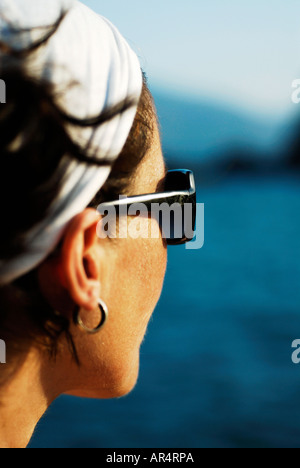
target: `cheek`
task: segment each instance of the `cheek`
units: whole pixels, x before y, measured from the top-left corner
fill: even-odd
[[[127,245],[126,254],[123,258],[123,267],[120,271],[118,285],[115,289],[112,301],[112,311],[115,317],[115,322],[114,333],[110,342],[115,344],[115,357],[118,356],[118,372],[113,375],[120,377],[132,376],[128,390],[130,391],[135,384],[138,373],[139,363],[139,355],[140,347],[145,335],[149,321],[157,304],[161,294],[166,270],[167,260],[167,250],[162,239],[140,239],[132,240],[126,239]]]
[[[140,294],[145,304],[148,304],[149,307],[154,309],[160,297],[166,272],[167,258],[167,250],[163,245],[162,241],[149,239],[144,244],[142,249],[143,253],[140,260],[139,276],[136,281],[140,284],[141,288]]]
[[[145,239],[127,240],[130,244],[127,253],[127,268],[130,278],[130,282],[128,282],[128,291],[131,297],[131,300],[135,303],[139,310],[151,315],[160,297],[166,272],[167,260],[167,248],[162,238],[156,239],[147,238]]]
[[[162,239],[118,239],[113,247],[114,251],[115,268],[111,270],[112,274],[107,280],[108,289],[103,290],[103,298],[109,307],[109,319],[103,330],[98,336],[85,338],[87,344],[83,346],[85,363],[84,367],[87,371],[87,377],[85,381],[85,388],[90,389],[94,397],[107,398],[119,397],[130,392],[136,383],[139,370],[139,352],[149,321],[161,294],[167,263],[167,250]],[[78,394],[83,397],[86,394]]]

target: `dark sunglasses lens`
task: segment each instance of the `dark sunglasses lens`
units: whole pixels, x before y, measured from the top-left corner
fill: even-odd
[[[182,191],[189,190],[191,187],[191,183],[194,183],[194,177],[192,172],[191,171],[183,170],[172,170],[167,173],[165,180],[165,191]]]
[[[166,238],[168,245],[177,245],[184,244],[193,240],[195,236],[196,214],[196,194],[186,199],[184,204],[180,205],[177,210],[171,210],[170,217],[170,223],[168,227],[169,231],[168,233],[163,224],[162,225],[163,232],[167,232]]]
[[[168,245],[177,245],[184,244],[192,240],[195,236],[196,216],[196,198],[195,181],[192,171],[182,170],[168,172],[165,183],[165,190],[171,192],[182,191],[187,191],[190,193],[179,198],[181,201],[174,204],[170,212],[170,216],[166,221],[161,214],[160,224],[166,238]]]

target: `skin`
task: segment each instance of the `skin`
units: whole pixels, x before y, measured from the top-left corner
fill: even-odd
[[[0,387],[0,446],[14,448],[27,446],[37,423],[52,402],[60,395],[66,393],[81,397],[102,398],[112,398],[126,395],[134,388],[138,377],[140,348],[150,319],[161,294],[167,261],[167,247],[161,236],[157,239],[99,239],[95,230],[100,219],[96,210],[86,209],[72,220],[66,230],[59,256],[45,261],[39,269],[40,288],[53,308],[71,319],[75,303],[81,308],[80,314],[86,326],[95,327],[99,322],[100,315],[97,301],[100,297],[107,305],[109,312],[108,321],[98,335],[88,335],[72,323],[71,330],[80,360],[80,368],[70,354],[67,342],[62,338],[59,355],[55,361],[50,359],[48,354],[33,347],[24,355],[20,356],[19,364]],[[130,195],[156,192],[165,176],[165,166],[162,154],[159,133],[156,126],[152,147],[140,165],[132,181]],[[144,217],[140,222],[143,230],[147,232],[153,220]]]

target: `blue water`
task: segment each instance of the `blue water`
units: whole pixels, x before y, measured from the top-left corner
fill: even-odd
[[[168,271],[163,295],[150,325],[141,356],[141,370],[138,384],[131,396],[115,401],[90,401],[67,397],[58,399],[38,426],[30,447],[132,448],[256,447],[300,447],[300,367],[293,365],[291,359],[291,344],[300,334],[300,175],[266,177],[230,177],[199,189],[199,201],[206,203],[206,243],[201,251],[188,251],[181,247],[170,248]]]

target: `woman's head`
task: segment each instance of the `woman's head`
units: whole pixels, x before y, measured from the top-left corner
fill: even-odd
[[[92,118],[79,118],[81,100],[76,118],[63,108],[57,94],[57,85],[64,87],[67,83],[50,83],[43,74],[33,77],[28,68],[34,54],[39,53],[39,43],[43,42],[41,51],[59,33],[62,39],[65,18],[61,18],[52,30],[33,47],[21,52],[2,40],[1,72],[7,84],[8,103],[0,111],[2,183],[1,187],[2,213],[4,221],[1,233],[0,257],[4,265],[15,265],[8,272],[14,272],[19,259],[26,258],[26,272],[4,283],[0,291],[0,335],[7,340],[8,357],[18,357],[33,349],[47,361],[48,375],[55,381],[57,393],[68,392],[84,396],[105,397],[118,396],[129,392],[135,383],[138,371],[139,349],[149,320],[160,295],[166,266],[166,247],[163,239],[98,239],[96,228],[100,218],[96,208],[98,203],[123,193],[127,195],[155,192],[163,181],[165,170],[154,106],[145,82],[140,91],[135,60],[113,28],[114,47],[120,48],[125,70],[132,68],[126,79],[129,90],[135,88],[135,94],[127,93]],[[72,205],[73,215],[64,226],[55,244],[40,261],[28,268],[28,263],[40,248],[39,237],[47,240],[48,232],[57,221],[54,205],[63,198],[59,213],[65,214]],[[109,311],[109,319],[99,334],[94,336],[86,334],[72,322],[74,310],[78,310],[83,321],[92,327],[99,322],[98,297],[105,302]],[[118,86],[111,76],[101,86],[112,88]],[[114,163],[108,145],[109,140],[114,151],[121,145]],[[142,222],[144,230],[157,221],[145,218]],[[37,225],[33,243],[28,246],[28,235]],[[80,84],[76,75],[68,85],[76,89]],[[75,202],[83,199],[87,201],[80,210]],[[94,77],[92,98],[97,96]],[[101,186],[110,170],[110,176],[103,187]],[[78,191],[78,186],[85,192],[84,198]],[[90,12],[84,8],[84,14],[89,18]],[[74,183],[76,170],[80,172]],[[136,95],[140,95],[137,107]]]
[[[71,332],[80,363],[80,367],[70,360],[68,369],[70,381],[68,391],[81,396],[106,397],[119,396],[129,392],[136,382],[139,360],[139,349],[145,334],[147,325],[159,298],[162,288],[166,265],[166,247],[163,239],[139,238],[98,239],[96,229],[99,217],[95,210],[87,208],[72,220],[65,232],[59,251],[44,262],[38,271],[40,289],[53,309],[70,318]],[[149,147],[143,158],[131,173],[132,177],[128,180],[126,193],[130,194],[154,193],[163,181],[165,170],[155,119],[153,133]],[[99,334],[92,336],[84,333],[71,322],[74,305],[80,308],[80,315],[84,323],[92,329],[99,323],[99,311],[96,300],[100,297],[106,303],[109,313],[107,322]],[[144,217],[141,229],[148,230],[151,223],[157,222]],[[110,183],[108,179],[107,190]]]

